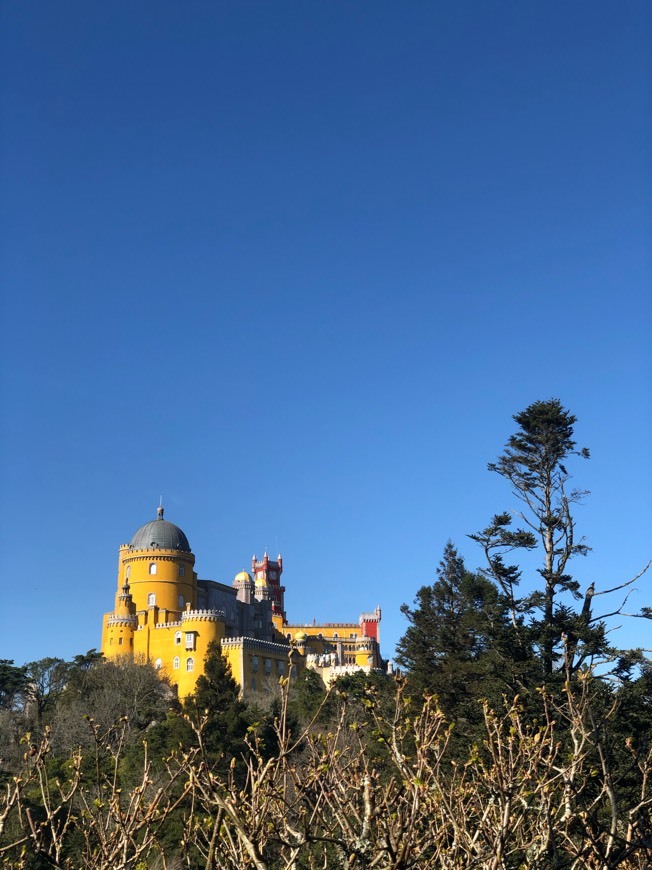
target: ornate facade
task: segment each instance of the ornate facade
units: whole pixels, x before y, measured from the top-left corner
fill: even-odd
[[[306,667],[316,670],[327,684],[341,674],[382,669],[379,642],[380,609],[361,615],[357,622],[302,625],[287,623],[284,600],[285,588],[280,582],[283,569],[282,559],[252,558],[252,573],[239,572],[231,585],[198,578],[188,539],[179,527],[165,520],[162,506],[155,520],[142,526],[119,551],[118,580],[115,609],[104,616],[101,650],[108,659],[128,654],[150,661],[176,685],[181,698],[191,693],[202,670],[209,642],[217,640],[244,695],[272,693],[282,676],[295,674]]]

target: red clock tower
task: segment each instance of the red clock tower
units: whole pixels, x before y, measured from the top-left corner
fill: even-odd
[[[284,606],[284,597],[285,587],[281,585],[280,578],[283,570],[282,557],[279,553],[276,561],[270,559],[266,551],[262,560],[257,560],[255,554],[252,559],[252,571],[254,578],[256,591],[267,589],[267,596],[272,602],[272,616],[280,616],[285,623],[286,617]]]

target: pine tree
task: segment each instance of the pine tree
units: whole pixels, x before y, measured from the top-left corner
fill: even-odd
[[[244,740],[248,728],[251,723],[246,706],[240,697],[240,689],[231,672],[230,667],[217,642],[212,642],[208,647],[204,665],[204,673],[197,679],[195,692],[184,701],[184,710],[196,724],[206,716],[204,732],[205,745],[210,753],[227,758],[238,757],[247,749]]]
[[[570,560],[587,554],[590,549],[583,538],[577,536],[573,509],[589,493],[570,486],[571,475],[567,468],[573,457],[589,459],[589,449],[578,449],[573,437],[576,417],[563,407],[558,399],[535,402],[513,417],[519,428],[508,440],[504,452],[487,467],[508,481],[522,508],[516,514],[525,526],[512,528],[512,513],[506,512],[495,515],[487,528],[470,537],[482,545],[487,561],[486,575],[499,585],[508,605],[515,636],[522,645],[534,644],[539,655],[541,677],[547,681],[558,669],[573,674],[588,661],[612,655],[602,618],[593,614],[593,596],[631,585],[633,580],[612,589],[597,592],[591,583],[581,595],[579,582],[570,573]],[[540,552],[541,561],[537,570],[542,582],[528,595],[519,597],[517,589],[521,576],[521,566],[505,563],[506,555],[520,549]],[[584,598],[579,610],[573,603]]]
[[[412,694],[435,693],[444,712],[453,717],[476,718],[479,713],[478,698],[497,697],[508,688],[512,668],[506,648],[509,624],[504,604],[496,586],[481,575],[468,571],[461,556],[449,540],[437,571],[437,581],[418,590],[413,608],[405,604],[400,609],[411,624],[397,646],[397,662],[407,670]]]

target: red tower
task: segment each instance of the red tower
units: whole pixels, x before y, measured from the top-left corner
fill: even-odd
[[[285,587],[280,584],[280,578],[283,570],[282,557],[279,553],[276,561],[270,559],[266,552],[261,560],[257,560],[255,554],[252,559],[252,568],[256,589],[267,589],[267,596],[272,602],[272,613],[281,617],[285,622],[284,597]]]

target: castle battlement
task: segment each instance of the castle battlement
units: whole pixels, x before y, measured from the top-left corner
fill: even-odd
[[[135,627],[137,624],[137,618],[134,616],[128,616],[112,614],[107,617],[107,626],[111,626],[120,625],[130,627]]]
[[[290,653],[291,649],[289,645],[247,637],[225,638],[221,641],[221,646],[223,650],[242,646],[244,650],[259,652],[269,652],[278,655],[280,652],[286,656]]]
[[[223,610],[188,610],[182,613],[182,622],[195,621],[212,621],[210,622],[224,621],[226,617]]]

